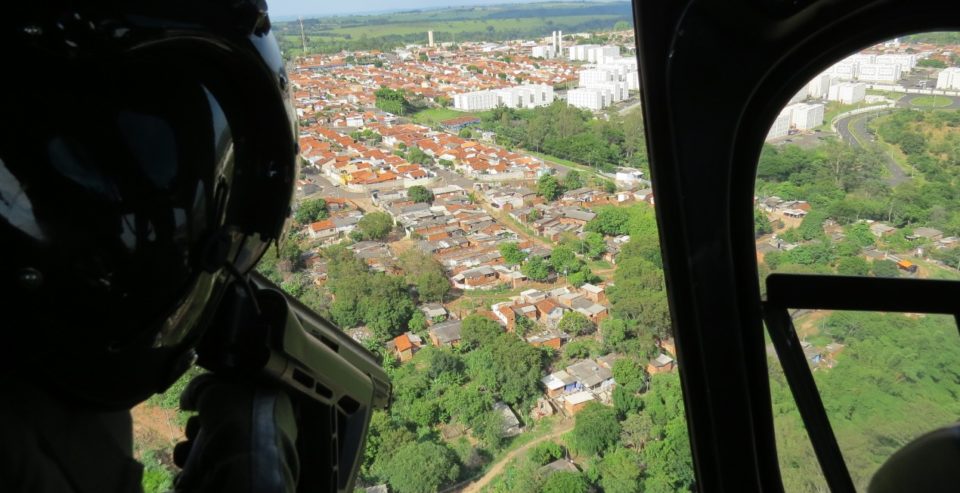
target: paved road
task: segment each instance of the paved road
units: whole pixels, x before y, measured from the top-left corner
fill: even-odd
[[[913,106],[912,101],[921,97],[928,97],[947,98],[952,101],[950,105],[939,107],[921,107],[925,108],[951,110],[960,109],[960,96],[937,95],[933,96],[925,94],[908,94],[897,100],[897,107],[903,107],[918,108],[918,106]]]
[[[863,148],[867,143],[871,144],[876,142],[875,137],[867,130],[867,124],[871,118],[875,117],[879,113],[866,113],[851,116],[837,120],[836,126],[841,139],[859,148]],[[884,153],[884,163],[891,176],[886,181],[892,188],[910,179],[902,167],[889,155],[889,154]]]

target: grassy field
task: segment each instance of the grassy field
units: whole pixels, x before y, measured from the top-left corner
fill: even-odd
[[[481,118],[488,112],[465,112],[459,111],[449,108],[429,108],[417,112],[409,116],[416,123],[432,127],[438,124],[442,121],[463,116],[475,116]]]
[[[355,39],[362,36],[375,37],[397,35],[401,36],[422,33],[425,40],[427,31],[434,30],[436,42],[455,41],[457,35],[468,33],[494,33],[498,31],[531,31],[543,28],[546,18],[508,18],[506,19],[491,19],[453,20],[436,22],[422,19],[406,22],[393,22],[375,25],[345,26],[323,31],[323,35],[331,35]],[[582,15],[549,18],[553,21],[552,27],[557,29],[572,28],[589,22],[603,22],[611,26],[623,17],[616,15]]]
[[[910,101],[911,106],[923,108],[940,108],[950,106],[952,103],[952,99],[942,96],[932,95],[934,96],[924,96],[918,97]]]
[[[592,174],[604,179],[609,179],[602,175],[594,168],[578,163],[572,161],[559,158],[549,155],[529,150],[524,150],[523,152],[562,166]]]
[[[867,95],[873,95],[882,96],[895,101],[899,100],[905,94],[896,92],[870,89],[867,89],[866,92]]]

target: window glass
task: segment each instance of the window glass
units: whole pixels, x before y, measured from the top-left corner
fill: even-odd
[[[693,488],[694,477],[670,325],[643,129],[630,2],[462,6],[455,0],[438,9],[438,2],[361,0],[342,4],[323,2],[305,10],[295,2],[271,1],[272,26],[287,59],[292,97],[299,117],[301,173],[291,236],[263,259],[258,269],[362,343],[381,359],[395,385],[392,408],[374,415],[357,487],[375,491],[419,492],[462,488],[466,491],[684,491]],[[150,471],[166,471],[170,451],[148,440],[140,448],[156,462]],[[143,407],[145,412],[168,412],[170,401]]]
[[[755,212],[757,255],[761,281],[771,272],[960,280],[960,189],[957,185],[960,165],[960,77],[954,82],[960,38],[956,33],[926,33],[882,42],[837,62],[799,91],[773,122],[758,164]],[[893,452],[921,434],[956,421],[958,407],[955,397],[960,380],[952,369],[960,352],[953,318],[929,315],[798,310],[791,315],[845,460],[857,489],[865,489],[873,473]],[[778,450],[784,482],[788,491],[826,491],[826,486],[778,361],[769,345],[770,373]]]

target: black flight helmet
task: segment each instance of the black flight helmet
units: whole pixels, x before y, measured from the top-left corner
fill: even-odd
[[[155,2],[39,2],[0,18],[0,47],[6,67],[0,92],[0,345],[4,369],[101,408],[127,407],[165,388],[190,365],[193,347],[202,334],[227,283],[251,270],[270,244],[280,240],[287,222],[296,174],[296,125],[287,90],[288,81],[263,1],[172,1]]]

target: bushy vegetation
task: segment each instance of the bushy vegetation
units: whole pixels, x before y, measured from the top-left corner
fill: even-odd
[[[510,147],[520,147],[607,171],[619,166],[646,168],[647,162],[642,116],[641,111],[632,111],[622,117],[616,112],[610,112],[607,118],[593,118],[591,111],[578,109],[558,100],[548,106],[531,109],[516,109],[499,107],[483,115],[482,128],[496,132],[497,143]]]

